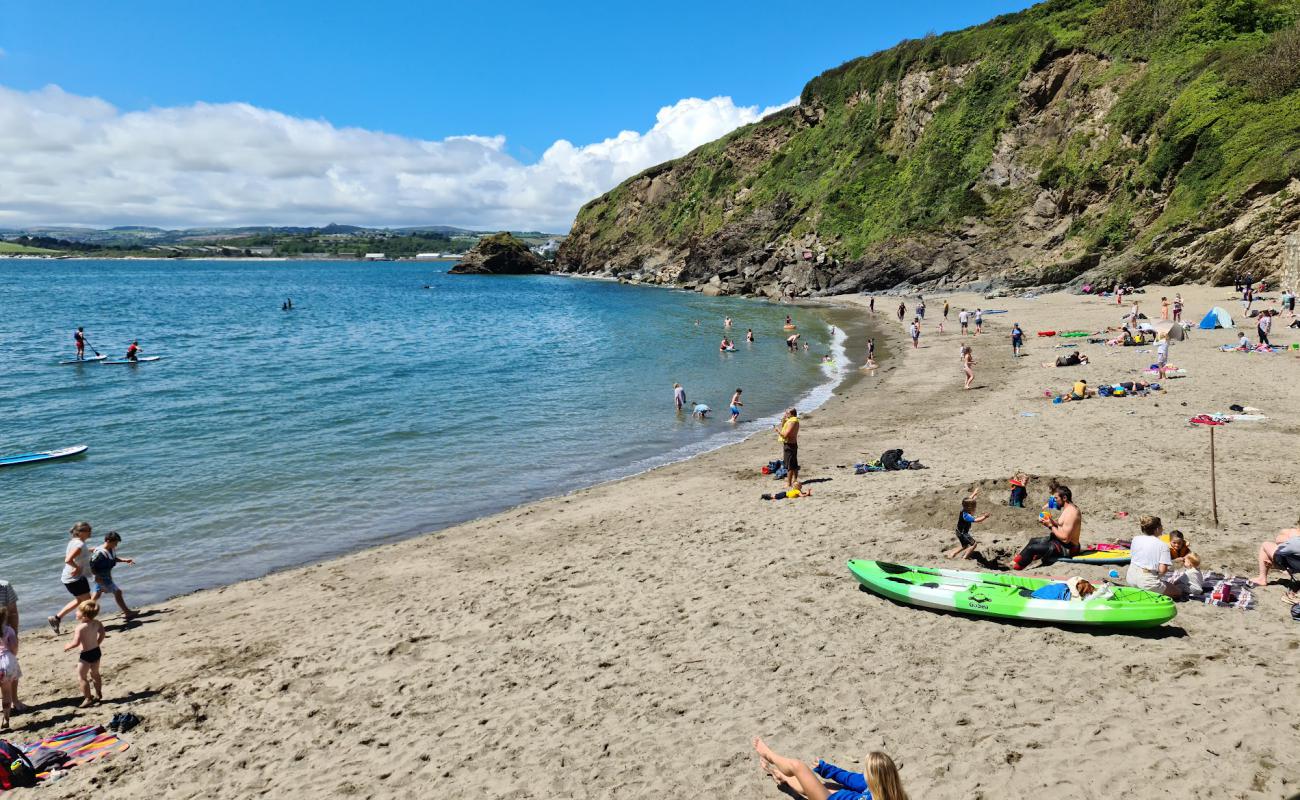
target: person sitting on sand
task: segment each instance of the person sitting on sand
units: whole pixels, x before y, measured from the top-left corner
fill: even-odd
[[[1177,584],[1184,596],[1198,596],[1204,593],[1204,575],[1199,568],[1201,562],[1199,556],[1194,553],[1187,553],[1182,560],[1184,567],[1176,571],[1171,579],[1171,583]]]
[[[971,525],[984,522],[989,518],[989,514],[975,516],[979,487],[975,487],[969,496],[962,501],[956,524],[956,534],[960,546],[945,554],[946,558],[971,559],[978,544],[971,534]]]
[[[1071,490],[1066,485],[1058,485],[1053,492],[1054,503],[1060,508],[1058,519],[1054,519],[1047,511],[1040,515],[1039,522],[1049,529],[1049,535],[1032,539],[1013,560],[1012,567],[1015,571],[1025,569],[1036,560],[1042,560],[1044,567],[1063,557],[1077,555],[1080,550],[1081,513],[1073,503]]]
[[[1168,534],[1168,544],[1172,560],[1181,560],[1190,552],[1190,548],[1186,541],[1185,536],[1180,530],[1174,530]]]
[[[886,753],[874,751],[867,755],[864,772],[858,773],[842,769],[820,759],[814,769],[803,762],[777,754],[756,736],[752,743],[760,759],[760,766],[778,785],[808,800],[910,800],[903,787],[897,766]],[[823,780],[843,788],[833,792]]]
[[[771,493],[763,493],[760,499],[767,500],[772,500],[793,499],[812,495],[812,489],[805,489],[803,483],[796,481],[791,487],[783,491]]]
[[[1147,515],[1140,518],[1139,523],[1141,534],[1135,537],[1130,546],[1131,559],[1125,578],[1126,585],[1175,598],[1182,597],[1182,591],[1178,584],[1172,582],[1170,572],[1172,564],[1169,547],[1160,537],[1163,530],[1161,520],[1157,517]]]
[[[1249,582],[1256,586],[1266,586],[1268,582],[1268,572],[1272,569],[1283,569],[1286,564],[1292,564],[1293,568],[1300,567],[1300,521],[1298,527],[1283,530],[1275,537],[1274,541],[1261,544],[1258,551],[1259,574]]]

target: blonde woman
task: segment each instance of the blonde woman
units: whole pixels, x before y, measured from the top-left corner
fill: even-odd
[[[72,612],[82,603],[90,599],[91,591],[89,580],[89,560],[91,548],[86,544],[92,533],[90,522],[78,521],[70,530],[70,538],[65,549],[65,555],[61,580],[64,587],[73,598],[57,613],[48,617],[47,622],[56,634],[61,633],[60,625],[63,617]]]
[[[857,773],[841,769],[825,761],[819,761],[816,768],[810,768],[803,762],[776,754],[757,736],[753,743],[763,769],[779,785],[809,800],[908,800],[908,795],[902,787],[897,767],[887,754],[877,751],[867,754],[864,773]],[[832,792],[823,779],[844,788]]]
[[[961,348],[961,359],[962,367],[965,378],[964,385],[964,389],[968,390],[972,388],[973,378],[973,365],[975,364],[972,348],[964,344]]]

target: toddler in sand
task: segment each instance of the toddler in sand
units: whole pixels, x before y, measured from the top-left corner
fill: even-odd
[[[956,534],[959,541],[959,546],[945,554],[947,558],[959,557],[963,559],[971,558],[978,544],[970,532],[971,525],[983,522],[990,516],[986,514],[977,517],[974,515],[977,505],[978,486],[976,487],[968,497],[963,500],[956,525]]]
[[[79,647],[78,679],[84,698],[79,708],[87,708],[102,700],[102,683],[100,671],[101,650],[100,646],[105,637],[105,627],[96,618],[100,609],[97,601],[87,600],[78,605],[77,616],[79,623],[74,632],[72,641],[64,648],[65,653]]]
[[[1199,568],[1201,562],[1197,554],[1189,552],[1182,559],[1184,567],[1175,572],[1172,581],[1180,585],[1185,596],[1197,596],[1204,593],[1204,575]]]
[[[796,482],[788,489],[783,491],[772,493],[763,493],[760,499],[769,500],[773,500],[792,499],[804,496],[811,496],[812,493],[810,489],[805,489],[802,482]]]
[[[9,608],[0,605],[0,710],[0,730],[8,730],[10,726],[10,717],[15,704],[16,690],[16,683],[21,674],[17,659],[18,645],[18,638],[9,618]]]

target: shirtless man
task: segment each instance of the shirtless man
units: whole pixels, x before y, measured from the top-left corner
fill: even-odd
[[[1050,535],[1032,539],[1021,552],[1013,560],[1012,569],[1019,570],[1028,567],[1034,561],[1040,559],[1049,564],[1063,557],[1076,555],[1080,551],[1081,513],[1078,508],[1072,501],[1072,494],[1068,486],[1060,485],[1054,490],[1053,494],[1060,509],[1055,519],[1046,514],[1040,517],[1040,523],[1048,529]]]
[[[797,349],[798,340],[800,335],[796,333],[786,338],[787,347],[791,352],[795,352]]]

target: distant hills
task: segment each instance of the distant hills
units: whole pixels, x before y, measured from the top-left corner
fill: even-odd
[[[481,239],[498,231],[479,231],[443,225],[410,226],[398,228],[375,228],[331,223],[322,227],[278,226],[206,227],[171,229],[147,226],[118,226],[103,228],[68,226],[38,226],[0,230],[0,255],[65,255],[108,257],[146,256],[183,257],[359,257],[380,252],[388,257],[411,257],[421,253],[464,253]],[[554,234],[537,231],[511,231],[512,235],[534,249],[563,238],[563,234]]]

